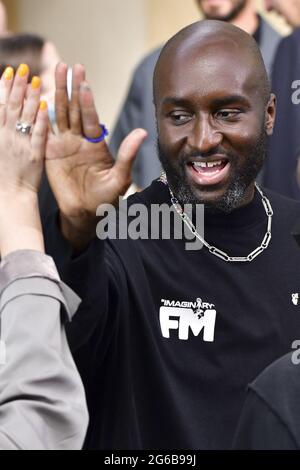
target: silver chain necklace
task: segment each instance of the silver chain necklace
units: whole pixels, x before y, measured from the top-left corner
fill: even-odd
[[[268,220],[267,226],[267,230],[262,241],[261,245],[258,247],[247,256],[243,257],[233,257],[228,255],[228,254],[205,241],[205,239],[197,232],[195,227],[193,223],[186,213],[183,210],[182,206],[174,195],[168,183],[167,178],[165,173],[163,172],[159,180],[163,183],[168,186],[173,206],[183,221],[188,227],[195,236],[209,251],[209,252],[227,262],[251,262],[268,247],[272,237],[271,228],[272,230],[272,222],[273,212],[272,207],[270,202],[256,183],[255,182],[255,186],[262,198],[262,203],[264,207]]]

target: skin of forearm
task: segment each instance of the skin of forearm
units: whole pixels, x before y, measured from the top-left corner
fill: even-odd
[[[39,211],[37,194],[31,194],[21,193],[9,196],[8,193],[4,195],[0,194],[0,253],[2,258],[13,251],[27,249],[45,252],[43,235]]]
[[[87,247],[91,240],[95,238],[96,234],[96,227],[99,220],[94,216],[85,214],[80,217],[69,217],[65,216],[62,212],[60,212],[59,219],[60,229],[64,237],[72,246],[75,250],[79,251],[83,251]]]

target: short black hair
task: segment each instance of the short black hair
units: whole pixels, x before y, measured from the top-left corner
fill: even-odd
[[[21,33],[23,34],[17,34],[10,36],[0,38],[0,74],[2,74],[7,66],[11,66],[17,68],[19,64],[23,62],[22,60],[22,56],[29,53],[39,56],[41,53],[46,41],[43,37],[33,34]]]

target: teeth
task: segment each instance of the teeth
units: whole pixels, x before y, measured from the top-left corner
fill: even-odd
[[[207,166],[207,164],[203,162],[195,162],[192,164],[196,167],[206,168]]]
[[[201,162],[193,162],[193,164],[195,167],[206,168],[210,168],[222,165],[223,161],[218,161],[216,162],[207,162],[209,163]]]

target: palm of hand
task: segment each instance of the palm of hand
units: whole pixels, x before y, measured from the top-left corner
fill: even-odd
[[[67,90],[67,75],[68,69],[66,64],[59,64],[56,70],[56,96],[55,94],[57,134],[50,132],[48,138],[46,152],[46,168],[49,181],[57,201],[61,214],[61,220],[68,224],[84,230],[87,224],[93,226],[98,206],[102,204],[117,204],[119,196],[125,193],[131,183],[131,171],[134,159],[139,147],[147,134],[142,130],[133,131],[123,142],[118,153],[118,157],[115,162],[105,142],[91,143],[85,137],[92,139],[97,139],[101,130],[99,126],[99,119],[91,89],[85,80],[85,72],[83,66],[78,64],[73,67],[72,80],[72,93],[70,99]]]
[[[108,201],[115,201],[120,193],[126,191],[127,187],[124,187],[124,182],[114,167],[114,161],[105,142],[94,144],[68,130],[58,135],[50,134],[48,139],[46,151],[46,168],[49,181],[56,197],[64,190],[63,206],[59,208],[63,213],[71,217],[76,217],[82,215],[83,210],[88,213],[95,215],[97,207],[102,203]]]

